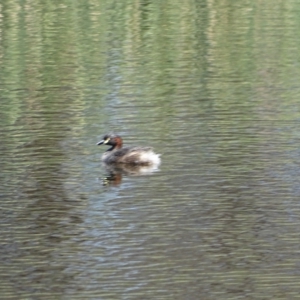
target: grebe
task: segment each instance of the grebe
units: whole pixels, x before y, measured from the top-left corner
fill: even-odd
[[[111,164],[122,163],[134,165],[154,165],[158,166],[160,163],[160,159],[159,154],[154,153],[151,147],[126,147],[122,148],[123,142],[121,137],[117,135],[113,134],[106,134],[103,138],[97,145],[108,145],[112,146],[102,155],[102,161],[107,164]]]

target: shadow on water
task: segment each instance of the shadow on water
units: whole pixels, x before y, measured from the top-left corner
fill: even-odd
[[[66,183],[69,179],[69,173],[64,165],[68,158],[64,149],[63,142],[70,133],[70,129],[68,125],[70,115],[74,115],[71,102],[64,102],[57,94],[58,88],[54,93],[52,89],[45,89],[38,93],[40,97],[29,97],[26,93],[22,94],[24,98],[23,110],[16,119],[14,126],[18,130],[11,130],[10,135],[1,140],[6,144],[4,155],[13,157],[11,161],[7,161],[2,170],[10,180],[3,186],[7,197],[2,203],[6,209],[13,213],[1,217],[7,227],[2,229],[3,245],[1,252],[2,269],[7,275],[3,283],[6,287],[2,293],[2,297],[16,295],[49,291],[53,296],[57,293],[61,294],[64,289],[61,283],[72,281],[72,274],[65,274],[64,270],[70,265],[70,247],[74,249],[78,247],[72,240],[73,236],[79,233],[78,226],[83,223],[82,214],[78,209],[86,199],[83,195],[70,193],[66,188]],[[65,96],[66,90],[62,89],[61,95]],[[46,96],[41,101],[41,96]],[[36,106],[34,110],[30,108]]]

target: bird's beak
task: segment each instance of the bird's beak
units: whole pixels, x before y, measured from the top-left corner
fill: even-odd
[[[105,139],[107,140],[101,140],[101,141],[96,144],[98,145],[107,144],[110,140],[110,138]]]

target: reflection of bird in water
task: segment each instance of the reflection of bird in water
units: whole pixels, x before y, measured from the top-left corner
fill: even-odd
[[[122,148],[123,142],[121,137],[117,135],[111,134],[107,134],[101,141],[96,144],[99,145],[107,145],[111,146],[102,156],[102,161],[106,164],[113,164],[118,163],[132,165],[156,166],[157,167],[160,163],[159,154],[154,153],[151,147],[126,147]]]
[[[121,183],[123,175],[130,176],[150,175],[152,173],[156,171],[158,171],[158,166],[150,165],[136,165],[120,163],[111,164],[107,164],[103,163],[105,168],[109,173],[110,174],[104,178],[103,183],[105,185],[118,185]]]
[[[159,154],[154,153],[151,147],[122,147],[123,144],[122,139],[120,136],[112,134],[108,134],[96,145],[107,145],[111,146],[102,156],[102,160],[106,169],[110,175],[105,178],[104,184],[116,185],[120,184],[122,179],[122,175],[134,176],[145,175],[150,174],[157,170],[160,163],[160,159]]]

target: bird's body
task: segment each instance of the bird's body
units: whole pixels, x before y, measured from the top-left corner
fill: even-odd
[[[96,144],[101,146],[102,144],[111,146],[102,156],[102,161],[107,164],[114,164],[118,163],[136,165],[160,165],[160,155],[155,153],[154,152],[151,147],[122,147],[123,143],[122,138],[117,135],[109,134],[104,136],[103,140]]]

